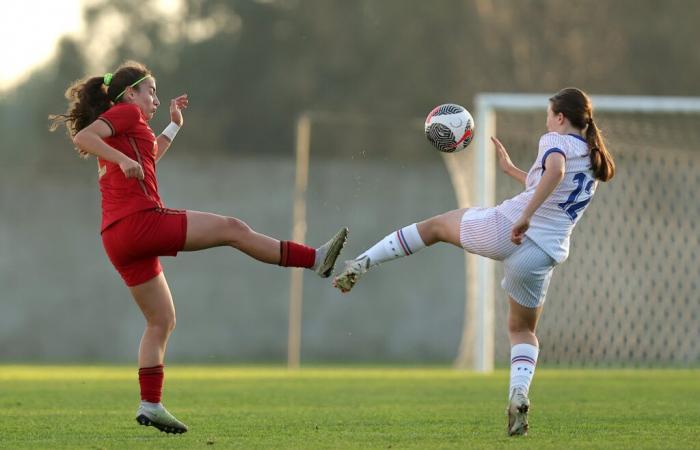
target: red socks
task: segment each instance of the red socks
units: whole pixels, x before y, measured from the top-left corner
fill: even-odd
[[[154,367],[144,368],[139,368],[139,381],[141,393],[141,400],[152,403],[159,403],[161,400],[164,375],[164,365],[159,365]]]
[[[281,256],[279,265],[285,267],[293,267],[312,268],[315,263],[315,255],[316,251],[314,248],[310,247],[290,241],[280,241]]]

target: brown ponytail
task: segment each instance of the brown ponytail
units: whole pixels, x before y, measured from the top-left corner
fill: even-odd
[[[612,156],[607,149],[601,134],[593,119],[593,110],[591,101],[587,94],[579,89],[571,87],[563,89],[549,99],[554,113],[562,113],[574,127],[581,130],[585,129],[586,141],[589,148],[591,164],[591,168],[596,179],[604,182],[610,180],[615,175],[615,164]]]
[[[109,86],[105,85],[105,77],[92,77],[74,82],[65,92],[65,97],[69,103],[67,112],[63,114],[49,115],[51,123],[49,129],[54,132],[61,124],[66,126],[68,136],[72,139],[78,132],[92,123],[103,113],[115,104],[114,99],[128,87],[146,75],[150,75],[150,71],[142,64],[128,60],[118,68],[111,78],[111,80],[107,79]],[[86,153],[77,149],[81,157],[88,157]],[[124,101],[122,95],[116,102]],[[139,86],[137,85],[133,88],[138,90]]]
[[[602,138],[602,136],[593,119],[594,118],[590,118],[586,130],[586,139],[590,151],[591,167],[596,179],[605,182],[611,179],[615,174],[615,164],[611,155],[608,151]]]

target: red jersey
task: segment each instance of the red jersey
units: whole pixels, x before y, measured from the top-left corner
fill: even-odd
[[[103,121],[111,128],[112,135],[103,139],[107,144],[136,161],[143,167],[144,179],[126,178],[118,165],[98,157],[99,184],[102,198],[102,231],[117,221],[133,213],[144,210],[164,207],[159,196],[156,175],[156,167],[157,143],[155,135],[147,123],[138,105],[119,102],[97,118]]]

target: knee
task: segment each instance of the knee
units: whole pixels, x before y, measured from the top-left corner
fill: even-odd
[[[530,334],[534,335],[534,331],[527,322],[516,317],[510,317],[508,323],[508,330],[511,335],[522,334]]]
[[[525,324],[509,322],[509,339],[512,345],[523,343],[527,343],[539,347],[539,342],[534,330],[533,330]]]
[[[530,331],[520,323],[509,321],[508,328],[509,334],[511,335],[518,334]]]
[[[175,328],[176,324],[176,318],[174,314],[172,316],[168,318],[166,325],[168,333],[169,334],[173,332]]]
[[[445,235],[446,227],[442,216],[439,215],[419,223],[418,228],[419,234],[426,245],[431,245],[437,242],[445,241]]]
[[[174,313],[167,313],[156,316],[158,317],[151,318],[148,322],[149,327],[157,330],[161,334],[166,337],[172,333],[175,328],[176,324],[176,317]]]
[[[253,230],[244,222],[238,219],[231,217],[226,217],[226,228],[228,240],[230,245],[237,247]]]

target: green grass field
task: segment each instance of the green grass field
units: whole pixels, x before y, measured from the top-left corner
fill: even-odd
[[[0,366],[0,449],[56,449],[257,448],[377,448],[521,448],[544,449],[583,448],[638,449],[700,448],[700,370],[563,370],[539,369],[531,390],[532,407],[530,436],[510,439],[505,435],[506,370],[490,375],[463,373],[446,368],[308,368],[292,373],[283,368],[239,367],[169,367],[166,372],[165,405],[191,428],[185,435],[166,435],[150,427],[139,427],[133,418],[138,401],[136,370],[131,367],[54,366]]]

